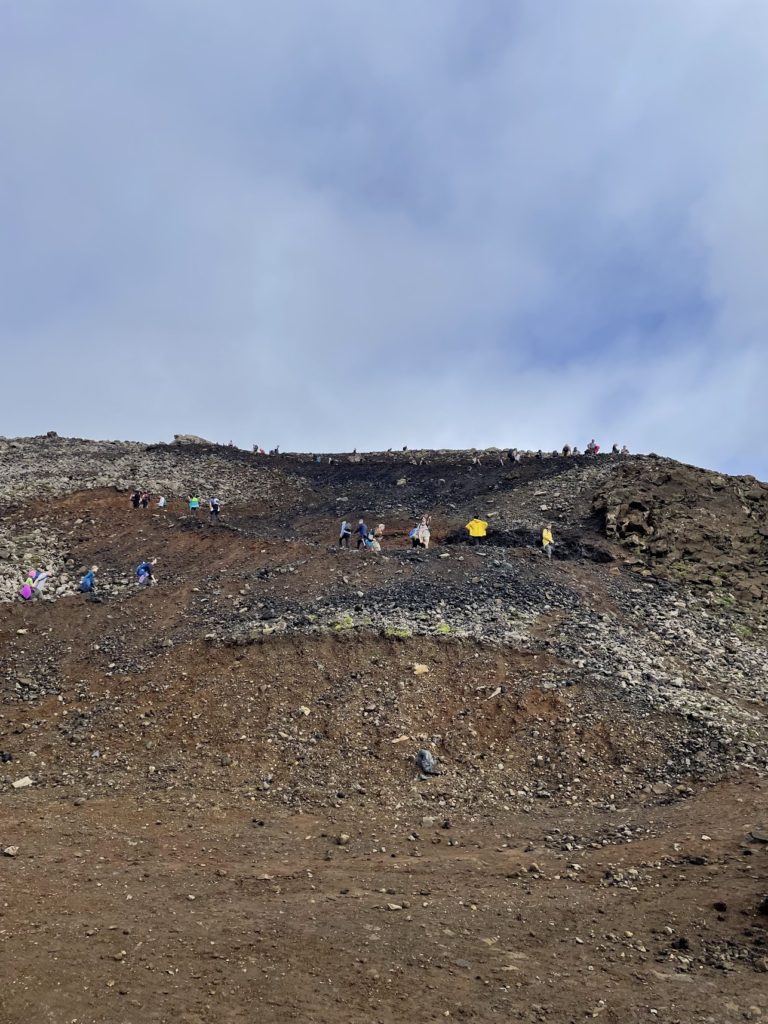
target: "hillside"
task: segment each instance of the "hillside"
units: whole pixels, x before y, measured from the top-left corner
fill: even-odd
[[[0,440],[0,847],[19,851],[0,859],[0,947],[10,984],[0,994],[0,1020],[237,1022],[259,1020],[400,1021],[415,1012],[423,1019],[635,1022],[757,1019],[768,1011],[767,787],[768,483],[716,474],[655,456],[525,456],[517,463],[497,451],[264,456],[202,443],[155,445],[52,437]],[[338,549],[339,522],[386,523],[381,553]],[[32,567],[51,573],[41,599],[24,603],[15,595]],[[187,494],[222,498],[220,522],[189,514]],[[407,533],[424,513],[432,516],[430,549],[411,549]],[[470,547],[463,526],[476,514],[490,523],[487,541]],[[95,598],[77,592],[79,576],[92,563],[99,566]],[[138,588],[134,567],[156,556],[156,585]],[[554,558],[545,559],[538,540],[544,523],[554,524]],[[135,487],[152,493],[149,509],[130,506]],[[421,749],[435,757],[434,775],[416,764]]]

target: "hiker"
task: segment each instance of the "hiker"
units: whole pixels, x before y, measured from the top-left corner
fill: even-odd
[[[339,548],[344,547],[349,548],[349,541],[352,534],[352,525],[347,521],[343,519],[340,528],[338,543]]]
[[[380,541],[383,537],[386,528],[384,523],[380,523],[374,528],[373,535],[376,539]]]
[[[38,579],[43,575],[47,581],[47,574],[40,570],[31,569],[29,570],[22,586],[17,593],[24,601],[28,601],[39,595],[36,584]]]
[[[421,548],[428,549],[431,534],[430,533],[429,524],[432,518],[424,515],[419,523],[414,526],[408,535],[411,540],[412,548]]]
[[[542,549],[547,558],[551,560],[554,543],[552,531],[552,524],[548,523],[542,530]]]
[[[375,553],[381,553],[381,546],[378,538],[374,534],[370,534],[366,541],[366,546]]]
[[[140,500],[141,507],[145,509],[148,508],[150,500],[150,494],[147,492],[142,492]]]
[[[200,501],[199,496],[193,495],[188,496],[189,507],[189,511],[197,517],[200,506]]]
[[[98,566],[94,565],[82,576],[79,585],[79,590],[83,593],[95,593],[95,576],[98,571]]]
[[[137,567],[136,571],[137,581],[140,586],[146,586],[154,582],[153,568],[157,561],[157,557],[149,561],[144,561]]]
[[[620,453],[622,456],[631,454],[630,453],[628,447],[625,445],[623,445]]]
[[[133,509],[138,509],[140,507],[141,495],[141,491],[136,490],[131,494],[131,498],[130,498]]]
[[[431,534],[430,530],[431,516],[423,515],[417,527],[417,536],[420,546],[428,550]]]
[[[365,542],[369,535],[369,529],[361,517],[355,532],[358,534],[357,543],[357,549],[365,545]]]
[[[221,504],[218,497],[212,496],[209,500],[209,521],[214,522],[218,522],[218,516],[219,518]]]
[[[611,454],[616,455],[620,454],[620,448],[617,442],[612,445]]]
[[[595,455],[599,453],[600,449],[600,445],[596,444],[594,438],[590,440],[590,441],[586,448],[585,453],[589,455]]]
[[[157,507],[164,510],[166,509],[166,498],[163,496],[159,496]]]
[[[34,597],[41,597],[49,578],[49,573],[44,570],[38,570],[34,583]]]
[[[569,444],[565,444],[562,449],[562,455],[565,456],[570,456],[572,451],[571,447]]]
[[[465,528],[469,536],[469,543],[475,545],[486,539],[487,535],[488,523],[476,516],[466,524]]]

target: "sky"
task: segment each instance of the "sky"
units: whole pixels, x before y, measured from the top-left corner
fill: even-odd
[[[0,0],[0,435],[44,434],[157,441],[187,432],[224,442],[307,451],[425,447],[582,447],[592,438],[768,480],[768,4],[761,0],[286,0],[122,0]]]

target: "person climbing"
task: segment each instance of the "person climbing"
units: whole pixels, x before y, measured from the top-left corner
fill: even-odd
[[[425,549],[429,548],[431,533],[430,528],[431,520],[431,516],[423,515],[417,527],[417,536],[420,546]]]
[[[40,570],[30,569],[27,574],[24,582],[18,592],[18,595],[25,601],[32,600],[36,595],[35,584],[40,574]]]
[[[338,542],[339,548],[344,547],[349,548],[349,541],[352,534],[352,526],[347,520],[343,520],[341,524]]]
[[[417,524],[409,531],[408,536],[410,540],[412,548],[421,548],[421,542],[419,538],[419,524]]]
[[[562,449],[562,455],[565,456],[570,456],[572,451],[571,447],[569,444],[565,444]]]
[[[160,509],[166,509],[166,504],[167,504],[165,496],[159,496],[157,507]]]
[[[369,529],[362,518],[360,518],[356,531],[354,531],[358,534],[357,543],[357,550],[362,546],[365,546],[365,542],[369,535]]]
[[[140,586],[146,586],[154,582],[153,568],[157,562],[157,557],[149,561],[144,561],[137,567],[136,571],[137,581]]]
[[[611,450],[612,454],[616,455],[620,454],[620,448],[618,444],[619,443],[614,443]]]
[[[386,528],[384,523],[379,523],[374,529],[373,533],[374,537],[380,541],[383,537]]]
[[[47,571],[40,569],[37,573],[34,583],[34,597],[41,597],[49,578],[49,574]]]
[[[623,455],[629,455],[630,453],[628,447],[625,445],[623,445],[620,454]]]
[[[212,496],[209,500],[209,522],[218,522],[218,518],[220,513],[221,503],[217,496]]]
[[[135,490],[131,495],[131,503],[133,508],[137,510],[140,506],[141,498],[141,493],[139,490]]]
[[[371,533],[366,540],[366,547],[371,550],[375,553],[381,553],[381,546],[379,540],[375,534],[376,533]]]
[[[148,508],[150,501],[150,494],[147,492],[142,492],[140,500],[141,507],[145,509]]]
[[[95,593],[95,578],[99,566],[93,565],[82,577],[79,584],[79,590],[83,593]]]
[[[188,499],[189,505],[189,510],[196,518],[200,507],[200,500],[199,496],[195,495],[190,495]]]
[[[484,540],[487,536],[488,523],[476,516],[466,524],[465,528],[469,536],[470,543],[474,545],[479,543]]]
[[[548,523],[542,530],[542,548],[545,555],[551,560],[554,544],[552,529],[552,524]]]

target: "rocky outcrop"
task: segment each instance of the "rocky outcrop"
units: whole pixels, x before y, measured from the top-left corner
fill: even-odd
[[[593,510],[606,537],[624,546],[647,570],[691,583],[732,591],[737,598],[760,602],[768,597],[768,486],[751,477],[729,477],[660,459],[648,459],[638,463],[629,463],[616,467],[607,483],[593,497]]]
[[[189,444],[198,445],[213,446],[213,443],[199,436],[191,434],[174,434],[174,444]]]

